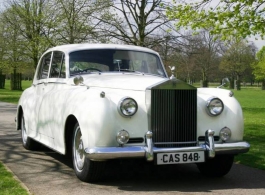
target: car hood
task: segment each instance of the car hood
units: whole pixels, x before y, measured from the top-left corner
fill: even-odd
[[[140,74],[120,73],[111,73],[113,74],[107,73],[102,73],[100,74],[99,74],[82,75],[84,79],[84,84],[90,87],[94,87],[111,88],[116,89],[137,90],[146,90],[146,88],[161,82],[168,80],[168,78],[164,78],[156,76]]]

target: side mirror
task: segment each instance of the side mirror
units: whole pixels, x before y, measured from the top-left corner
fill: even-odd
[[[228,78],[224,78],[223,80],[222,78],[222,86],[227,87],[229,86],[230,82]]]
[[[74,81],[74,84],[77,85],[83,84],[84,80],[82,76],[76,76],[73,81]]]
[[[222,85],[221,85],[216,88],[220,88],[224,86],[224,87],[228,87],[230,83],[229,79],[228,78],[224,78],[223,80],[222,78]]]
[[[85,84],[84,83],[84,78],[81,76],[80,75],[76,76],[73,80],[74,84],[77,86],[86,86],[88,90],[89,88],[89,86]]]

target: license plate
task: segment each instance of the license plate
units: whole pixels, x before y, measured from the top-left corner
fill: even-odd
[[[191,163],[204,162],[205,160],[204,151],[199,151],[197,152],[189,152],[171,153],[158,153],[157,156],[157,163],[158,165],[169,164],[174,164]]]

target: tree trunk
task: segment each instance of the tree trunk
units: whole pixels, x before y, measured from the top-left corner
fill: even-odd
[[[237,90],[241,90],[241,84],[240,75],[237,75],[237,77],[235,89]]]
[[[202,77],[203,80],[201,82],[201,87],[208,87],[208,81],[206,71],[205,72],[203,69],[202,74],[203,79]]]
[[[0,89],[4,89],[5,87],[5,75],[2,74],[2,71],[0,71]]]
[[[229,89],[234,89],[235,87],[235,82],[234,84],[235,81],[233,77],[232,78],[231,76],[230,81]]]
[[[208,80],[201,80],[201,87],[203,87],[207,88],[208,86]]]
[[[241,84],[240,80],[234,80],[235,85],[234,83],[234,89],[237,90],[241,90]]]
[[[22,90],[21,82],[22,78],[22,74],[20,73],[16,73],[16,69],[14,69],[12,75],[11,73],[11,78],[10,82],[11,86],[11,90]]]

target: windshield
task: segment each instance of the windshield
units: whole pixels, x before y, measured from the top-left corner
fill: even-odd
[[[96,50],[83,50],[70,53],[69,56],[70,75],[94,73],[103,72],[131,72],[149,74],[163,76],[165,76],[165,74],[159,59],[158,56],[150,53],[141,52],[137,51],[117,50],[109,49],[98,49]]]

